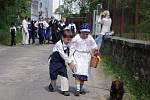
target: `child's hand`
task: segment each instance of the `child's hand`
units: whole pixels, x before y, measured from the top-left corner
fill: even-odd
[[[68,65],[73,73],[74,73],[75,64],[73,62],[72,60],[72,62],[68,64]]]
[[[94,51],[94,56],[98,56],[99,55],[99,51],[100,50],[96,49]]]

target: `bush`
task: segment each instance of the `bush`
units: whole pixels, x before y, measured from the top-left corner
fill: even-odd
[[[9,31],[8,32],[9,28],[6,32],[6,30],[4,31],[5,30],[0,30],[0,44],[9,45],[10,45],[11,37]],[[16,37],[16,43],[20,43],[22,39],[22,35],[20,30],[17,30]]]

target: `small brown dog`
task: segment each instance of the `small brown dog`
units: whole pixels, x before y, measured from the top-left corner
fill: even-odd
[[[110,91],[110,100],[122,100],[124,94],[123,81],[119,80],[114,80],[116,81],[112,81],[112,83]]]

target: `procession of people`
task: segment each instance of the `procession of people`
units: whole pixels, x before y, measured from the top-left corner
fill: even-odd
[[[75,90],[75,96],[80,96],[81,94],[85,94],[86,92],[83,88],[85,82],[89,80],[90,71],[92,67],[91,66],[91,62],[92,56],[97,55],[99,55],[99,51],[102,43],[103,37],[107,32],[110,32],[111,23],[112,23],[110,16],[110,14],[108,10],[106,10],[102,12],[101,11],[98,23],[102,25],[101,32],[100,32],[95,40],[94,39],[92,35],[91,26],[89,23],[85,22],[80,26],[77,26],[76,25],[72,19],[70,23],[66,23],[65,17],[59,20],[52,16],[49,18],[44,18],[40,15],[39,20],[36,21],[25,16],[22,22],[22,44],[25,45],[30,45],[32,40],[32,44],[35,44],[35,39],[37,38],[38,39],[38,43],[39,45],[48,44],[50,43],[55,44],[53,48],[53,50],[48,59],[49,63],[48,64],[49,68],[50,82],[48,88],[50,92],[55,92],[56,90],[56,83],[58,75],[60,76],[61,80],[61,91],[64,96],[70,96],[69,89],[68,74],[67,67],[69,67],[75,80],[76,89]],[[16,32],[16,28],[14,27],[14,23],[12,23],[11,26],[10,31],[12,35],[12,40],[11,45],[16,45],[15,40]],[[80,27],[80,29],[75,28]]]
[[[61,39],[62,34],[63,30],[67,27],[71,30],[74,35],[76,34],[76,29],[77,31],[75,24],[71,23],[66,23],[65,19],[63,18],[59,20],[54,18],[56,17],[52,16],[49,18],[43,18],[41,15],[37,21],[33,19],[32,20],[26,16],[26,18],[25,16],[22,22],[22,44],[25,45],[29,45],[32,39],[32,44],[35,44],[35,39],[38,38],[39,40],[39,44],[42,44],[40,45],[47,43],[54,43],[54,44]]]

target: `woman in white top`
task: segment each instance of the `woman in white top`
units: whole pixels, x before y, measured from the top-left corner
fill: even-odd
[[[110,17],[110,12],[107,10],[103,11],[100,15],[100,16],[98,20],[98,24],[99,22],[102,26],[101,32],[100,32],[98,36],[95,40],[97,44],[99,49],[100,49],[102,43],[103,37],[107,32],[110,32],[110,28],[112,23],[112,21]],[[103,15],[103,19],[102,17]]]

